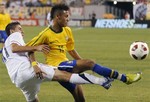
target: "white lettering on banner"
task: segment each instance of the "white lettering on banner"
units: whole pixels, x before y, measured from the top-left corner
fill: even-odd
[[[134,27],[132,28],[148,28],[148,25],[146,24],[134,24]]]
[[[135,20],[131,20],[117,19],[98,19],[96,22],[95,27],[102,28],[135,28],[140,26],[141,25],[141,28],[145,28],[149,25],[145,24],[144,24],[135,25]]]

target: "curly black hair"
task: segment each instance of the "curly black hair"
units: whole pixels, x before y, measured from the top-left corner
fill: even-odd
[[[53,6],[51,10],[51,20],[54,18],[57,13],[62,13],[64,10],[67,11],[69,10],[69,6],[65,4],[58,4],[54,6]]]

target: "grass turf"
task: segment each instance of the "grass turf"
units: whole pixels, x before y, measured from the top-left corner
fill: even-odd
[[[106,66],[119,71],[121,73],[132,73],[140,71],[144,72],[143,73],[143,78],[138,82],[131,85],[127,85],[117,80],[115,82],[114,81],[111,89],[107,90],[97,85],[83,85],[84,95],[85,93],[86,102],[149,102],[150,98],[149,96],[150,94],[150,80],[149,76],[150,70],[150,56],[149,56],[144,60],[140,61],[134,60],[129,56],[129,48],[130,44],[134,41],[143,41],[148,43],[148,44],[150,48],[150,29],[110,29],[88,28],[72,28],[74,34],[75,42],[76,49],[83,58],[93,59],[94,60],[98,63],[104,66]],[[25,102],[25,99],[20,90],[14,86],[11,82],[4,64],[0,60],[0,102]],[[73,98],[69,92],[58,84],[57,82],[46,82],[41,85],[41,89],[38,95],[41,102],[73,102]],[[45,28],[43,27],[23,27],[26,35],[25,36],[25,40],[26,42],[33,38],[36,35],[42,30]],[[44,58],[42,54],[38,53],[37,56],[37,60],[41,62],[44,62]],[[93,74],[95,74],[90,71],[87,72]],[[70,55],[68,57],[71,59]]]

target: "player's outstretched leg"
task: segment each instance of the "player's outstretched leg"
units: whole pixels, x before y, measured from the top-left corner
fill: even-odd
[[[111,78],[107,78],[103,77],[105,78],[100,78],[89,74],[87,73],[83,73],[81,74],[72,74],[72,75],[69,82],[77,84],[95,84],[103,86],[105,89],[109,89],[111,86],[111,82],[114,80]]]
[[[140,72],[132,74],[121,74],[117,71],[115,71],[109,68],[102,66],[101,66],[97,64],[95,64],[92,70],[98,74],[104,76],[104,77],[108,77],[112,78],[117,79],[129,85],[130,84],[131,84],[140,80],[141,78],[141,74],[143,73]]]

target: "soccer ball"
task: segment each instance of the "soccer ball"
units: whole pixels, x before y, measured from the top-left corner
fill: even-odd
[[[147,43],[140,41],[135,41],[137,42],[133,42],[130,46],[129,52],[131,57],[134,59],[138,60],[142,60],[146,58],[147,57],[149,53],[149,49]]]

